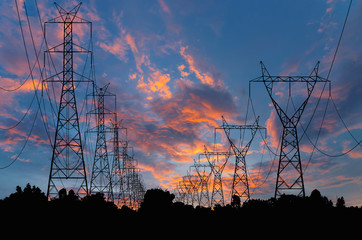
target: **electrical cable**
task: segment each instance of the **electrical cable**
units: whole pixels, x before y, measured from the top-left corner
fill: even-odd
[[[20,14],[18,5],[17,0],[15,0],[15,2],[19,24],[20,28],[26,56],[30,73],[31,78],[33,83],[34,91],[34,95],[30,105],[27,111],[28,112],[29,112],[33,102],[36,97],[38,104],[37,112],[30,130],[25,142],[24,143],[19,153],[14,159],[14,160],[7,165],[3,167],[0,168],[0,171],[9,167],[17,161],[24,150],[27,144],[33,130],[39,111],[41,112],[41,107],[37,94],[37,88],[39,86],[40,80],[37,87],[35,83],[33,73],[33,69],[30,63],[29,55],[27,49],[25,40],[24,33],[21,22]],[[35,53],[37,57],[37,61],[38,57],[36,49],[35,48]],[[19,123],[17,125],[25,118],[24,116]],[[29,21],[28,24],[30,24]]]
[[[320,96],[318,100],[317,105],[309,122],[306,129],[305,130],[302,124],[301,125],[301,126],[303,130],[303,134],[300,139],[300,141],[303,137],[305,135],[313,147],[313,150],[310,157],[306,167],[307,168],[314,152],[316,150],[322,154],[329,157],[340,157],[345,155],[349,153],[355,149],[358,145],[362,146],[362,140],[358,141],[351,132],[345,123],[340,113],[339,112],[337,107],[332,96],[331,91],[329,92],[329,96],[328,101],[325,108],[322,120],[317,136],[315,143],[312,142],[310,138],[306,132],[315,114],[317,108],[322,96],[325,86],[324,87]],[[319,148],[317,146],[317,142],[319,138],[326,114],[327,108],[330,100],[331,100],[338,116],[342,123],[344,127],[356,143],[353,147],[346,151],[341,153],[341,154],[332,155],[325,152]],[[335,60],[341,41],[344,31],[349,14],[352,3],[352,0],[351,0],[349,5],[345,19],[339,39],[337,45],[332,61],[330,68],[327,75],[327,79],[329,79],[330,74],[334,65]],[[295,109],[294,102],[293,104],[293,105]]]
[[[41,116],[41,119],[45,129],[50,145],[52,147],[52,143],[49,131],[49,127],[47,122],[45,122],[46,117],[43,116],[45,116],[41,108],[41,100],[43,100],[43,97],[40,101],[37,92],[39,88],[39,85],[42,83],[43,77],[43,73],[42,69],[40,65],[39,57],[40,56],[35,53],[39,52],[36,49],[35,43],[34,39],[27,9],[26,4],[24,0],[23,4],[26,16],[29,31],[33,48],[35,54],[36,54],[36,58],[35,62],[37,63],[40,75],[40,79],[38,85],[38,86],[36,86],[32,72],[31,71],[31,76],[36,98],[39,108]],[[25,40],[23,37],[24,45],[26,45]],[[30,70],[30,61],[28,61],[29,68]],[[42,42],[45,42],[44,37]],[[20,16],[19,19],[20,21]]]
[[[278,154],[272,150],[270,146],[269,145],[266,140],[266,136],[264,137],[262,136],[261,129],[258,129],[259,133],[261,136],[263,140],[263,141],[267,148],[273,155],[278,156],[280,155]],[[250,103],[252,108],[253,114],[256,120],[256,118],[257,118],[254,106],[251,98],[250,93],[249,94],[248,104],[249,106],[249,101],[250,99]]]
[[[22,147],[20,151],[16,157],[7,165],[2,167],[0,167],[0,170],[6,169],[7,168],[14,164],[19,158],[23,152],[29,140],[35,125],[36,120],[39,112],[39,108],[38,108],[36,113],[30,130]]]
[[[0,130],[2,130],[6,131],[16,128],[22,121],[23,123],[23,121],[28,114],[32,106],[35,99],[35,92],[33,96],[33,97],[29,105],[29,106],[24,114],[20,120],[14,125],[10,127],[5,128],[1,127],[0,126]]]
[[[261,129],[258,129],[260,135],[263,140],[264,144],[264,145],[268,150],[269,154],[275,155],[271,163],[270,167],[264,180],[255,185],[254,190],[250,193],[253,194],[256,190],[256,189],[260,187],[265,184],[269,177],[274,167],[275,162],[279,154],[273,151],[269,145],[266,140],[267,136],[264,137],[262,133]],[[252,111],[255,119],[257,118],[254,106],[252,101],[251,94],[251,89],[249,85],[249,93],[247,105],[247,113],[249,112],[249,108],[251,104]],[[280,135],[277,147],[276,149],[279,149],[280,147],[282,138],[280,133]],[[260,166],[262,165],[261,163]]]
[[[346,15],[342,29],[337,45],[332,61],[329,71],[326,78],[328,81],[331,72],[334,65],[335,60],[337,53],[338,52],[341,41],[344,31],[346,25],[350,10],[352,4],[352,0],[350,0],[349,6],[347,11]]]
[[[349,6],[347,11],[346,15],[342,29],[338,42],[336,48],[329,71],[327,75],[327,79],[329,79],[330,74],[334,65],[335,60],[338,52],[341,41],[345,28],[347,22],[351,7],[352,3],[352,0],[350,0]],[[331,95],[330,97],[331,99],[334,107],[336,111],[338,116],[345,128],[357,144],[352,148],[344,154],[340,155],[342,156],[353,150],[356,146],[360,145],[362,148],[362,140],[360,141],[357,140],[351,132],[345,123],[340,113],[339,112],[337,107]]]

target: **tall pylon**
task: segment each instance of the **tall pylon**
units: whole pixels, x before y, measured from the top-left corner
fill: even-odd
[[[206,207],[210,207],[209,189],[208,184],[212,171],[208,171],[209,168],[210,170],[210,165],[208,164],[202,164],[199,158],[198,160],[194,160],[194,165],[191,166],[191,168],[194,168],[199,178],[199,183],[200,181],[198,192],[199,190],[199,201],[198,205],[201,206]]]
[[[118,151],[120,155],[122,162],[120,166],[121,168],[119,172],[119,184],[118,182],[119,189],[118,202],[117,206],[122,206],[124,205],[132,209],[138,209],[144,197],[145,191],[144,185],[140,169],[138,166],[138,161],[134,157],[133,147],[130,146],[127,137],[127,128],[121,126],[117,129],[123,131],[123,137],[126,139],[118,139],[120,145],[121,151]]]
[[[111,169],[112,186],[113,194],[113,199],[115,204],[118,205],[120,204],[120,192],[122,176],[122,169],[120,159],[120,154],[119,150],[120,146],[119,136],[120,124],[117,120],[117,113],[115,113],[114,119],[111,123],[111,128],[113,131],[113,137],[111,140],[113,148],[110,155],[113,159]]]
[[[296,194],[294,195],[305,197],[305,189],[304,185],[302,164],[300,155],[299,144],[299,140],[297,132],[297,126],[314,89],[315,85],[319,82],[330,82],[329,80],[323,78],[318,75],[319,62],[318,62],[309,76],[271,76],[262,61],[261,63],[262,76],[252,80],[249,82],[262,82],[266,88],[278,115],[283,127],[282,134],[278,168],[275,191],[275,197],[279,197],[283,194]],[[273,83],[284,83],[289,84],[289,97],[291,94],[291,85],[298,82],[306,84],[307,90],[307,95],[299,107],[297,105],[295,110],[292,114],[288,114],[287,110],[282,108],[279,103],[275,99],[273,93]]]
[[[232,189],[231,198],[235,195],[241,199],[248,200],[250,199],[250,195],[248,177],[247,171],[246,156],[252,142],[258,130],[262,129],[266,131],[266,128],[259,125],[259,116],[256,120],[253,125],[229,125],[224,117],[222,115],[222,124],[219,128],[215,128],[215,130],[219,129],[223,129],[231,147],[233,150],[235,157],[235,166],[232,185]],[[231,134],[231,130],[239,130],[239,131],[247,129],[251,131],[251,137],[246,145],[238,147],[232,139]],[[241,137],[241,131],[240,135]]]
[[[108,113],[113,115],[115,113],[105,109],[105,96],[113,96],[108,94],[107,89],[110,83],[101,88],[95,86],[96,93],[95,91],[94,97],[96,97],[96,107],[93,111],[89,112],[96,115],[96,127],[95,131],[97,135],[96,145],[90,183],[90,194],[97,193],[102,193],[109,200],[113,201],[112,179],[110,165],[109,160],[109,156],[107,148],[107,141],[106,134],[107,132],[113,134],[113,129],[106,127],[105,121],[105,117]]]
[[[211,207],[215,207],[217,205],[224,206],[225,202],[224,201],[222,174],[228,160],[231,154],[231,151],[227,152],[209,152],[206,146],[204,146],[204,154],[203,154],[206,158],[212,170],[213,176],[214,176],[213,183],[213,188],[211,198]]]
[[[62,65],[62,70],[50,77],[46,78],[46,82],[62,82],[55,136],[53,144],[53,148],[47,192],[47,197],[56,197],[61,188],[72,189],[79,195],[88,195],[88,190],[85,163],[83,153],[83,149],[79,124],[79,119],[76,101],[75,87],[74,82],[93,81],[80,74],[75,72],[73,66],[73,54],[78,53],[83,53],[92,54],[92,52],[78,45],[73,42],[73,24],[78,23],[90,24],[92,23],[76,16],[82,3],[80,3],[72,9],[68,11],[55,3],[59,16],[44,23],[44,30],[48,24],[63,24],[63,42],[53,47],[49,47],[45,52],[49,54],[54,54],[61,53],[63,58]],[[75,79],[76,74],[81,80]]]

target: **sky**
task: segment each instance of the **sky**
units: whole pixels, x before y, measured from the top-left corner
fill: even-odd
[[[92,22],[92,38],[89,25],[74,27],[74,42],[93,51],[93,66],[87,53],[74,58],[75,70],[93,78],[100,87],[110,82],[109,91],[116,95],[116,107],[112,96],[106,100],[108,106],[115,109],[124,126],[147,188],[159,187],[173,191],[183,175],[192,174],[193,159],[205,161],[200,155],[206,146],[209,150],[223,151],[229,147],[225,134],[215,128],[221,126],[221,115],[231,124],[253,124],[258,115],[260,125],[266,127],[266,137],[257,132],[246,157],[250,185],[251,197],[266,199],[274,196],[278,159],[281,123],[263,83],[248,83],[262,74],[260,64],[262,60],[271,75],[309,75],[319,60],[319,76],[327,78],[349,4],[348,0],[258,0],[254,1],[156,0],[117,1],[113,0],[84,0],[77,16]],[[58,97],[61,84],[49,83],[41,93],[41,68],[47,61],[41,25],[58,15],[55,5],[51,1],[19,0],[18,5],[21,23],[26,43],[24,47],[15,1],[1,1],[0,10],[0,121],[0,199],[15,191],[15,186],[37,185],[46,193],[52,152],[51,142],[54,138]],[[331,85],[317,84],[300,121],[298,128],[306,194],[316,189],[333,201],[343,195],[347,205],[362,205],[362,150],[360,145],[346,154],[362,137],[361,109],[362,87],[360,79],[362,68],[362,32],[362,3],[354,0],[330,77]],[[290,88],[284,84],[274,84],[274,97],[286,111],[293,112],[292,103],[299,106],[306,98],[306,85],[294,84]],[[85,134],[89,85],[85,83],[77,83],[77,100],[83,134],[88,140],[85,150],[87,171],[91,170],[92,156],[92,145],[95,141],[95,135]],[[47,24],[47,43],[53,47],[62,39],[62,26]],[[235,159],[230,158],[223,173],[225,196],[229,199]],[[235,145],[242,145],[251,139],[250,132],[232,132]],[[65,9],[72,9],[78,1],[55,1]],[[54,64],[59,67],[61,58],[54,56]],[[34,74],[31,78],[27,57]],[[346,153],[338,157],[327,156]],[[329,88],[333,101],[329,99]]]

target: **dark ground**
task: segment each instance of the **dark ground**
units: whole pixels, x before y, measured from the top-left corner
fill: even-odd
[[[333,236],[333,232],[351,233],[355,231],[360,232],[362,220],[362,207],[346,207],[342,196],[335,205],[329,200],[321,195],[318,190],[314,190],[310,196],[304,198],[291,195],[284,195],[277,199],[273,198],[266,200],[253,199],[240,204],[238,198],[234,198],[233,204],[222,207],[218,206],[213,209],[200,207],[195,207],[178,202],[173,202],[175,196],[162,189],[151,189],[147,191],[138,211],[132,210],[124,206],[120,210],[111,202],[107,202],[101,194],[87,196],[81,199],[75,195],[73,191],[60,191],[59,198],[48,201],[44,193],[38,188],[29,184],[23,190],[19,185],[14,193],[0,201],[0,210],[2,222],[0,226],[4,230],[10,230],[6,227],[16,226],[20,232],[14,231],[19,234],[23,228],[32,233],[44,231],[48,229],[55,230],[49,237],[62,236],[66,237],[70,234],[83,232],[84,235],[95,233],[111,234],[118,231],[133,232],[134,234],[161,233],[166,230],[172,230],[175,235],[197,236],[218,234],[223,233],[242,238],[243,233],[253,234],[260,237],[268,233],[273,234],[267,236],[294,234],[290,236],[303,236],[307,233],[321,233],[324,240],[327,234]],[[194,234],[187,235],[192,229]],[[345,234],[343,239],[350,239]],[[164,232],[162,236],[168,236]]]

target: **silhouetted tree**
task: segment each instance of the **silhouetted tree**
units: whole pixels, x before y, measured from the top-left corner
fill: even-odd
[[[258,210],[271,208],[275,205],[273,205],[274,201],[274,197],[272,202],[272,200],[250,199],[244,202],[243,204],[243,208],[251,210],[254,209]]]
[[[75,194],[75,192],[71,189],[67,194],[67,190],[64,188],[60,190],[59,189],[58,196],[58,200],[63,201],[75,201],[79,200],[79,196]]]
[[[311,192],[310,198],[316,200],[318,200],[322,198],[322,196],[319,190],[315,189]]]
[[[120,210],[120,214],[127,216],[127,217],[132,216],[132,217],[135,216],[136,212],[135,210],[129,208],[128,206],[124,205],[123,205]]]
[[[112,202],[106,200],[104,194],[99,192],[98,193],[83,197],[81,201],[83,207],[88,211],[95,213],[99,215],[100,214],[104,215],[105,214],[117,214],[118,212],[117,206]]]
[[[19,186],[16,187],[16,192],[11,194],[3,200],[6,202],[22,202],[22,204],[33,204],[36,202],[40,203],[45,201],[46,203],[47,199],[45,195],[39,188],[34,186],[32,188],[29,182],[24,189],[24,190]]]
[[[345,201],[343,196],[339,198],[338,198],[336,203],[336,207],[339,208],[345,208]]]
[[[28,183],[24,189],[19,186],[16,187],[16,192],[11,194],[2,201],[0,203],[0,211],[3,217],[5,217],[5,212],[9,216],[15,216],[15,215],[24,217],[27,216],[31,216],[35,214],[41,215],[46,212],[47,204],[48,204],[47,199],[45,195],[38,187],[32,186]]]
[[[79,196],[75,194],[75,193],[72,189],[70,190],[69,190],[67,198],[72,201],[79,200]]]
[[[241,201],[239,196],[235,195],[233,195],[232,198],[231,202],[231,206],[235,208],[240,208],[241,204]]]
[[[146,194],[145,194],[143,202],[141,204],[139,212],[156,212],[154,211],[160,212],[164,212],[171,209],[172,203],[175,197],[175,195],[170,193],[170,192],[165,190],[159,189],[149,189],[151,190],[147,190]]]
[[[262,217],[268,222],[273,222],[278,223],[287,219],[293,219],[293,221],[301,221],[305,217],[316,223],[338,219],[348,216],[354,217],[359,215],[362,211],[360,208],[346,208],[344,198],[341,197],[337,199],[336,208],[333,208],[333,204],[316,189],[312,191],[309,197],[300,197],[292,195],[283,195],[278,198],[271,198],[267,200],[255,199],[249,199],[240,207],[240,198],[233,195],[231,203],[224,206],[216,205],[214,209],[201,207],[194,207],[190,205],[186,205],[180,202],[173,203],[175,196],[168,191],[160,189],[151,189],[147,191],[141,204],[139,211],[135,211],[125,206],[124,205],[120,211],[114,203],[106,200],[103,194],[97,193],[80,199],[72,190],[60,189],[58,198],[48,201],[44,193],[37,187],[27,184],[23,190],[20,186],[16,186],[16,191],[3,200],[0,200],[0,211],[3,216],[15,216],[22,219],[37,216],[42,219],[49,219],[50,216],[60,219],[67,218],[67,221],[72,221],[75,225],[79,220],[79,218],[71,218],[75,213],[92,222],[96,221],[104,223],[106,228],[110,223],[114,223],[116,228],[120,223],[124,224],[138,222],[142,222],[142,218],[146,220],[147,224],[155,219],[161,219],[174,223],[177,219],[179,224],[184,224],[186,219],[190,227],[200,223],[212,224],[215,220],[224,219],[228,219],[237,222],[244,217],[252,223],[256,222]],[[302,216],[302,218],[297,218],[294,216]]]
[[[58,196],[59,200],[66,200],[67,198],[67,192],[65,188],[61,189],[58,193]]]

